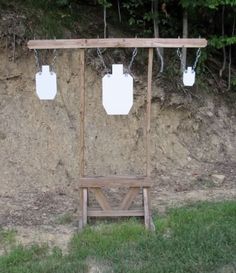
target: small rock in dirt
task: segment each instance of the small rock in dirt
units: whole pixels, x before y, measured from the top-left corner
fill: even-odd
[[[211,176],[214,183],[218,185],[220,185],[224,182],[225,178],[225,176],[220,174],[212,174]]]

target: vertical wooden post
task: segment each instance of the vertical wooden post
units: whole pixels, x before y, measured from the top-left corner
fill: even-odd
[[[151,168],[150,163],[151,165],[150,152],[150,137],[151,119],[151,107],[152,89],[152,76],[153,58],[153,48],[149,48],[148,61],[148,76],[147,91],[147,95],[146,114],[146,158],[147,162],[146,167],[146,173],[147,177],[150,177],[151,173]]]
[[[80,171],[80,177],[84,177],[85,173],[84,172],[85,168],[84,163],[85,165],[85,139],[84,135],[85,129],[85,54],[84,49],[79,49],[80,54],[79,55],[79,62],[80,72],[79,81],[80,101]]]
[[[82,205],[82,218],[81,216],[82,223],[82,227],[85,227],[87,225],[88,209],[88,188],[83,188],[82,191],[82,196],[83,194],[82,200],[83,204]]]
[[[85,132],[85,49],[79,49],[79,65],[80,69],[79,74],[79,80],[80,102],[80,149],[79,147],[80,155],[79,170],[80,174],[80,178],[85,176],[85,135],[84,137]],[[88,193],[88,189],[86,188],[81,188],[80,191],[81,191],[80,196],[80,207],[81,213],[80,222],[80,226],[83,227],[87,224],[87,211]]]
[[[147,229],[151,229],[151,221],[150,204],[150,195],[149,197],[150,193],[149,188],[143,188],[143,194],[144,216],[145,228]]]
[[[146,115],[146,176],[150,178],[151,172],[151,164],[150,145],[150,138],[151,118],[151,108],[152,88],[152,77],[153,57],[153,48],[149,48],[148,57],[148,73],[147,94]],[[144,215],[145,227],[150,230],[151,226],[150,205],[149,194],[150,188],[143,188],[143,193],[144,211]]]

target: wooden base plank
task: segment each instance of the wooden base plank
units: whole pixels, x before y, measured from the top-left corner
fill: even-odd
[[[110,177],[84,177],[79,179],[79,186],[82,187],[94,188],[109,187],[150,187],[153,185],[152,184],[149,177],[145,177],[119,176],[112,176]]]
[[[142,210],[102,210],[104,211],[99,210],[89,209],[88,212],[88,217],[121,217],[138,216],[144,216],[144,211]]]

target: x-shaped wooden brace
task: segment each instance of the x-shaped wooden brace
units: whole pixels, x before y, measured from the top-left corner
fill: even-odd
[[[144,217],[146,227],[150,229],[151,222],[151,218],[149,192],[151,186],[150,179],[146,177],[86,177],[80,179],[80,186],[82,190],[81,201],[81,227],[85,226],[87,222],[87,217],[111,217],[134,216],[140,216]],[[104,187],[115,188],[124,187],[129,188],[124,198],[118,207],[113,208],[110,204],[107,198],[104,194],[102,190]],[[101,210],[96,209],[88,207],[88,190],[94,193],[96,200],[101,208]],[[140,189],[142,189],[143,200],[142,209],[130,209],[133,202],[140,192]]]

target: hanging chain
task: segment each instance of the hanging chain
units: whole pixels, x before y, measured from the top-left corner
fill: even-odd
[[[100,59],[106,73],[109,74],[109,70],[106,65],[101,51],[100,48],[97,48],[97,52],[98,56]],[[138,51],[136,47],[133,51],[131,60],[128,67],[128,72],[130,75],[131,69],[132,66]]]
[[[183,55],[182,52],[179,47],[177,50],[177,55],[180,59],[182,68],[182,71],[185,71],[186,69],[185,65],[183,61],[183,57],[182,59]]]
[[[51,71],[54,72],[55,71],[55,67],[57,56],[57,49],[54,49],[53,52],[53,57],[51,65]]]
[[[131,68],[132,66],[138,51],[137,48],[134,48],[132,55],[132,57],[130,63],[128,67],[128,72],[130,75],[131,71]]]
[[[198,61],[201,55],[201,48],[200,48],[197,50],[196,57],[193,67],[194,72],[195,71]]]
[[[39,72],[43,71],[41,69],[41,65],[39,55],[39,53],[37,49],[34,49],[34,54],[36,63],[37,71]],[[55,65],[57,57],[57,51],[58,50],[54,49],[53,54],[53,58],[52,62],[50,66],[51,67],[51,71],[54,72],[55,70]]]
[[[198,61],[201,55],[201,48],[199,48],[196,53],[196,58],[194,64],[192,68],[193,71],[195,71]],[[177,50],[177,55],[180,59],[183,72],[184,70],[185,72],[186,68],[183,62],[182,56],[184,55],[182,53],[179,47]]]
[[[34,53],[36,64],[36,65],[38,72],[41,72],[41,68],[39,58],[39,54],[37,50],[38,49],[34,49]]]
[[[101,61],[104,68],[105,73],[108,74],[109,74],[109,70],[106,65],[101,51],[100,48],[97,48],[97,54],[100,59],[100,61]]]

